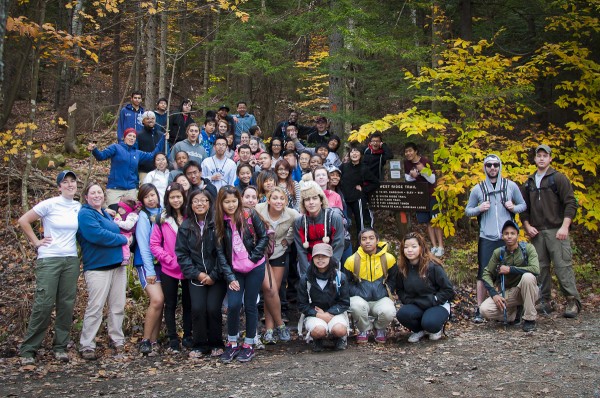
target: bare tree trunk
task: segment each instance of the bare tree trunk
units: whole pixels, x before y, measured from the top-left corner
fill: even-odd
[[[146,49],[146,85],[145,102],[148,109],[156,104],[156,64],[157,24],[156,14],[149,16],[146,32],[147,32]],[[156,10],[157,7],[157,0],[153,0],[153,6]]]
[[[441,56],[443,37],[443,24],[444,14],[441,8],[440,1],[434,1],[432,7],[431,39],[432,41],[431,66],[434,69],[438,67]],[[432,112],[437,112],[441,111],[440,105],[438,101],[433,101],[431,105]]]
[[[28,211],[29,207],[28,202],[28,180],[32,167],[32,145],[30,144],[33,140],[33,129],[28,128],[26,134],[26,144],[27,142],[25,153],[26,163],[23,175],[21,190],[21,199],[22,207],[24,212]],[[41,50],[38,46],[34,51],[31,77],[30,100],[30,123],[35,123],[36,118],[37,106],[38,86],[40,62],[40,54]],[[46,9],[47,0],[40,0],[37,8],[39,15],[37,23],[41,26],[44,22]]]
[[[159,83],[158,95],[160,99],[161,98],[166,96],[167,86],[167,61],[166,57],[168,42],[168,12],[167,14],[168,6],[168,1],[164,1],[164,9],[161,13],[160,26],[160,40]]]
[[[116,104],[120,102],[121,98],[120,75],[120,69],[119,67],[121,63],[120,61],[121,55],[120,49],[121,43],[121,13],[117,13],[115,16],[115,21],[113,33],[112,61],[112,104]]]
[[[4,120],[4,54],[4,44],[6,29],[6,24],[8,13],[8,6],[9,0],[0,0],[0,120]]]
[[[67,153],[76,153],[77,151],[76,144],[77,146],[76,129],[76,123],[75,112],[77,109],[77,104],[75,103],[68,108],[68,113],[67,128],[66,132],[64,148]]]
[[[183,51],[186,42],[188,29],[187,18],[188,15],[187,10],[187,0],[184,0],[182,6],[184,10],[181,14],[180,21],[179,20],[180,27],[179,50]],[[183,85],[183,76],[185,72],[185,68],[186,64],[185,60],[186,56],[185,55],[180,59],[178,59],[178,65],[175,73],[176,79],[175,83],[171,82],[171,90],[173,90],[174,86],[178,87]]]
[[[461,37],[463,40],[472,41],[472,0],[460,0],[460,25]]]
[[[139,90],[140,88],[141,60],[142,57],[135,57],[133,63],[134,70],[133,79],[133,90]],[[138,19],[135,24],[135,45],[136,53],[139,53],[139,48],[142,47],[143,42],[142,38],[143,36],[142,34],[143,30],[142,26],[142,22]]]
[[[340,53],[343,49],[344,45],[344,38],[339,28],[334,27],[328,38],[329,44],[329,55],[333,60],[330,65],[329,76],[329,102],[330,110],[333,114],[344,111],[344,82],[341,74],[343,65],[337,59]],[[337,134],[342,134],[344,126],[340,117],[334,117],[330,124],[330,130]],[[335,0],[329,0],[331,11],[335,13]]]

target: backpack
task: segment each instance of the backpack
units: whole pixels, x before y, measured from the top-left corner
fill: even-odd
[[[303,337],[303,331],[304,321],[306,316],[302,312],[299,319],[297,328],[299,337]],[[336,275],[335,279],[336,285],[336,297],[339,296],[339,289],[341,286],[341,271],[338,267],[336,270]],[[306,283],[307,289],[308,299],[309,305],[312,301],[310,294],[310,290],[312,286],[311,282],[307,278]],[[309,335],[308,332],[305,338],[308,338]]]
[[[546,189],[550,189],[556,195],[560,198],[557,186],[555,180],[554,173],[548,176],[548,186],[539,188],[536,187],[535,184],[530,184],[531,179],[528,178],[524,185],[524,187],[526,190],[531,192],[536,191],[540,191]]]
[[[528,256],[526,248],[526,242],[519,242],[518,245],[521,251],[523,259],[525,264],[528,264]],[[506,246],[502,246],[500,250],[500,262],[501,264],[503,260],[506,252]]]
[[[155,224],[160,226],[162,223],[162,210],[158,214],[152,215],[144,206],[139,211],[145,213],[150,223],[150,229],[152,232],[152,229]],[[133,234],[133,239],[130,248],[131,253],[135,253],[137,249],[137,239],[135,234]],[[155,265],[159,263],[153,255],[153,260]]]
[[[388,273],[387,258],[384,253],[380,258],[381,265],[383,274],[383,284],[385,287],[389,298],[393,300],[393,296],[387,284]],[[354,265],[353,274],[358,283],[362,282],[360,276],[360,268],[361,258],[357,251],[354,255]]]
[[[507,194],[508,180],[504,178],[501,178],[501,182],[500,191],[494,191],[490,193],[484,181],[480,182],[479,185],[483,195],[483,202],[490,200],[490,195],[500,194],[501,199],[501,203],[505,203],[509,200]]]

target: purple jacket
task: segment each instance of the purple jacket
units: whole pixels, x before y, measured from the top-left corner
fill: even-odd
[[[154,224],[150,238],[150,249],[155,258],[161,263],[161,271],[167,275],[180,280],[185,279],[179,266],[175,252],[175,247],[178,227],[173,218],[168,217],[161,223]]]

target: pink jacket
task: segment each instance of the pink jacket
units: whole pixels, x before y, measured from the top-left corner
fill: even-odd
[[[338,208],[343,211],[343,203],[341,198],[339,194],[334,191],[328,190],[324,190],[324,193],[329,203],[329,207],[331,208],[335,207]]]
[[[150,238],[150,249],[155,258],[160,262],[162,272],[169,276],[183,281],[184,277],[177,261],[177,257],[175,253],[175,247],[178,227],[173,218],[169,217],[160,224],[161,225],[155,224],[153,227]]]

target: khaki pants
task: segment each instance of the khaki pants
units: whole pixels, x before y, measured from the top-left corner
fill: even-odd
[[[540,269],[540,273],[539,280],[542,286],[541,289],[543,301],[549,302],[551,297],[552,281],[550,270],[550,263],[554,264],[554,271],[559,282],[559,287],[563,295],[568,296],[573,296],[580,304],[580,296],[577,289],[574,272],[572,266],[572,250],[569,238],[562,240],[557,240],[556,235],[558,229],[539,230],[539,234],[530,241],[537,251]]]
[[[522,275],[521,280],[517,286],[506,290],[507,319],[510,323],[515,320],[518,306],[522,305],[524,310],[523,320],[535,321],[537,317],[537,313],[535,307],[535,302],[537,301],[539,294],[536,277],[530,273],[526,273]],[[503,311],[499,308],[490,296],[484,301],[480,307],[481,314],[484,318],[492,320],[503,320]]]
[[[374,327],[377,329],[386,329],[396,315],[396,309],[394,303],[389,297],[385,297],[377,301],[369,301],[369,302],[358,296],[352,296],[350,299],[350,306],[349,311],[352,315],[353,320],[356,322],[359,332],[364,332],[371,329],[369,315],[374,316]]]
[[[118,203],[122,196],[127,195],[137,199],[137,195],[138,193],[137,189],[126,190],[108,189],[106,191],[105,205],[108,206]]]

